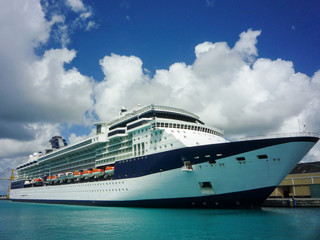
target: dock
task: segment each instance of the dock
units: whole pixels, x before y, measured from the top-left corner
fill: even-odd
[[[263,203],[262,207],[320,207],[320,198],[269,198]]]

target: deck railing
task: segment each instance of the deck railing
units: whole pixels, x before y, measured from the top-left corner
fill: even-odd
[[[319,137],[319,134],[312,132],[297,132],[293,133],[281,133],[271,134],[263,135],[248,137],[240,138],[240,140],[255,140],[259,139],[274,138],[278,138],[295,137],[301,137],[305,136],[310,137]]]

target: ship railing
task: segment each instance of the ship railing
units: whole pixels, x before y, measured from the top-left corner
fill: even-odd
[[[110,126],[118,122],[120,122],[128,119],[134,116],[139,115],[150,110],[161,110],[171,112],[183,113],[182,114],[191,116],[196,119],[198,119],[200,118],[196,115],[188,111],[181,109],[172,107],[157,105],[153,105],[153,104],[143,108],[135,109],[128,112],[123,116],[119,118],[114,120],[107,124]]]
[[[305,132],[286,133],[279,133],[263,135],[256,136],[252,136],[240,138],[240,140],[254,140],[270,138],[278,138],[295,137],[319,137],[319,134],[312,132],[307,132],[303,131]]]

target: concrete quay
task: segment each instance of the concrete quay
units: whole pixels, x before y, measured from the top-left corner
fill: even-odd
[[[263,203],[262,207],[320,207],[320,198],[269,198]]]

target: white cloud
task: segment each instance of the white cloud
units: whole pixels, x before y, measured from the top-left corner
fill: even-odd
[[[93,29],[98,28],[98,25],[93,21],[89,21],[85,30],[87,31],[91,31]]]
[[[54,49],[46,51],[43,56],[36,56],[33,49],[45,43],[49,38],[49,34],[56,23],[64,23],[64,18],[60,15],[53,15],[49,21],[46,20],[39,1],[33,1],[15,1],[13,4],[12,1],[3,2],[6,7],[0,9],[1,26],[0,31],[0,35],[7,37],[0,38],[0,79],[1,83],[0,94],[0,101],[7,103],[0,106],[0,135],[2,138],[27,139],[31,139],[35,137],[33,131],[25,127],[29,124],[37,122],[55,123],[57,122],[80,123],[93,104],[92,96],[93,84],[93,80],[83,75],[75,68],[65,70],[64,64],[72,61],[76,55],[75,50],[61,49]]]
[[[95,110],[101,119],[110,119],[110,112],[108,111],[111,107],[113,113],[117,111],[119,107],[119,103],[124,99],[128,98],[131,94],[130,93],[132,89],[134,94],[137,94],[134,90],[136,86],[140,84],[144,79],[142,68],[142,61],[138,58],[134,56],[129,57],[112,54],[111,56],[107,56],[100,60],[100,64],[105,75],[105,80],[97,84],[95,88],[95,97],[97,101],[95,106]]]
[[[84,5],[81,0],[66,0],[67,4],[71,7],[72,11],[77,12],[83,12],[87,10],[85,6]]]
[[[28,96],[34,100],[33,107],[39,107],[43,116],[36,116],[47,121],[57,121],[61,120],[73,123],[80,123],[85,112],[89,110],[93,103],[91,96],[93,83],[91,79],[79,73],[79,72],[75,67],[67,71],[64,68],[64,63],[70,62],[75,56],[75,51],[64,49],[58,49],[47,51],[42,59],[33,63],[30,69],[33,81],[33,90],[37,92],[36,96]]]
[[[98,26],[96,22],[91,19],[93,15],[92,8],[89,6],[85,6],[81,0],[66,0],[67,5],[71,8],[72,11],[80,15],[70,24],[71,28],[72,29],[81,28],[79,29],[84,29],[85,31],[89,31],[97,27]]]
[[[1,2],[0,15],[0,21],[1,25],[0,32],[1,37],[0,40],[0,51],[1,55],[7,57],[9,60],[19,54],[19,57],[23,57],[25,58],[31,54],[34,48],[39,46],[41,43],[45,43],[49,37],[50,25],[44,18],[39,1],[35,0],[26,1],[22,0],[12,1],[9,0]],[[1,60],[3,60],[2,56]]]
[[[96,86],[95,95],[96,100],[95,109],[101,120],[111,120],[110,116],[116,116],[121,106],[124,105],[129,108],[138,104],[145,105],[152,103],[181,107],[194,112],[210,125],[224,129],[227,137],[232,138],[248,135],[258,135],[279,132],[299,132],[297,121],[299,119],[308,126],[307,130],[320,132],[320,128],[317,123],[320,119],[319,111],[320,107],[320,70],[311,78],[302,73],[296,73],[292,62],[279,59],[274,60],[261,58],[256,59],[258,51],[256,47],[257,39],[261,32],[249,30],[240,34],[240,38],[232,49],[224,42],[211,43],[205,42],[195,47],[196,58],[193,64],[177,63],[172,64],[168,70],[157,70],[155,75],[151,77],[143,72],[142,61],[138,58],[133,56],[129,57],[116,55],[106,56],[100,63],[106,78]]]
[[[49,141],[52,136],[60,135],[60,128],[58,124],[33,123],[31,124],[26,124],[25,127],[31,129],[35,135],[35,139],[31,140],[24,141],[11,139],[0,139],[0,143],[1,147],[0,152],[0,158],[5,158],[14,155],[25,155],[27,159],[29,154],[33,154],[33,153],[38,151],[42,151],[49,147]]]
[[[243,32],[239,35],[240,37],[239,42],[238,40],[233,49],[233,50],[237,51],[241,54],[244,59],[250,62],[253,62],[255,56],[258,56],[258,52],[256,46],[257,42],[257,38],[261,33],[261,31],[252,31],[250,28],[247,32]]]
[[[209,42],[205,41],[207,42],[201,43],[203,44],[198,44],[195,48],[195,54],[198,59],[201,55],[202,54],[203,54],[207,52],[211,49],[215,47],[215,45],[213,43]]]

